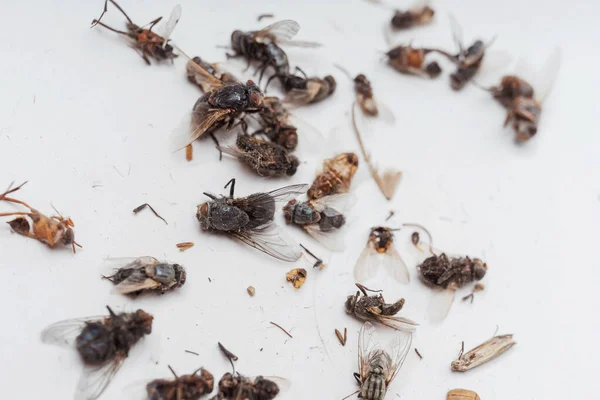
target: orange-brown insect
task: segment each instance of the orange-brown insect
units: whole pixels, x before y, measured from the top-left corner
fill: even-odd
[[[65,218],[60,215],[48,217],[30,206],[23,201],[8,197],[9,194],[18,191],[26,182],[15,188],[10,188],[4,193],[0,195],[0,200],[22,205],[28,208],[30,212],[14,212],[0,213],[0,217],[7,216],[19,216],[8,223],[15,232],[46,244],[52,248],[59,244],[67,246],[71,244],[74,254],[76,251],[75,246],[82,247],[75,240],[73,229],[74,225],[73,221],[69,218]],[[33,230],[29,222],[26,218],[27,216],[33,224]]]
[[[395,47],[386,53],[388,60],[388,64],[401,73],[415,75],[423,77],[435,78],[441,74],[442,70],[436,61],[430,62],[426,64],[426,57],[429,53],[438,51],[437,50],[424,48],[414,48],[410,45],[409,46],[401,45]]]
[[[164,28],[162,35],[152,32],[153,27],[162,20],[162,16],[157,18],[149,23],[149,28],[146,29],[137,25],[132,21],[121,7],[113,0],[109,0],[105,0],[104,10],[98,19],[92,20],[92,27],[99,25],[116,33],[126,36],[133,41],[133,47],[140,55],[147,64],[151,64],[149,58],[153,58],[158,61],[171,60],[179,56],[173,52],[174,48],[169,43],[169,37],[181,17],[181,5],[176,5],[173,10],[170,17]],[[127,32],[118,30],[99,22],[107,11],[107,6],[109,1],[124,15],[127,20],[126,26]]]
[[[450,390],[447,394],[447,400],[480,400],[480,398],[477,393],[474,392],[469,390],[463,389],[452,389],[454,390]]]
[[[358,168],[358,156],[354,153],[341,153],[333,158],[324,160],[323,165],[322,172],[318,174],[307,193],[308,198],[312,200],[331,195],[341,193],[348,192],[352,179]]]

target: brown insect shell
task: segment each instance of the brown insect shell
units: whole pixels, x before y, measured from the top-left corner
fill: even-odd
[[[447,396],[447,400],[480,400],[480,398],[477,393],[474,392],[469,390],[463,389],[453,389],[448,392]]]

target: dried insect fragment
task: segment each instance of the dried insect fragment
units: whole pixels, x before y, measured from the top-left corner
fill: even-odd
[[[356,282],[363,282],[376,276],[379,269],[383,266],[398,282],[407,283],[410,281],[410,277],[407,266],[395,248],[394,241],[393,229],[385,227],[375,227],[370,230],[369,238],[365,247],[358,259],[354,269],[354,277]]]
[[[252,297],[254,297],[256,292],[255,288],[253,286],[249,286],[247,289],[248,294]]]
[[[220,380],[218,386],[218,393],[209,400],[223,400],[227,399],[234,400],[248,399],[259,400],[272,400],[280,393],[280,385],[288,383],[285,379],[276,377],[265,377],[259,376],[254,379],[237,374],[226,373]]]
[[[156,217],[160,219],[168,225],[168,222],[156,212],[152,206],[147,203],[145,203],[137,207],[133,210],[133,213],[136,214],[138,213],[147,207],[150,208],[150,209]]]
[[[173,264],[162,262],[153,257],[147,256],[142,257],[117,259],[113,260],[125,266],[123,266],[115,270],[114,274],[110,276],[104,276],[104,278],[115,284],[115,291],[122,294],[138,294],[144,291],[150,291],[162,294],[175,290],[185,284],[187,275],[184,267],[178,264]]]
[[[342,333],[337,329],[335,329],[335,333],[342,346],[346,346],[345,345],[347,341],[347,328],[344,328],[344,332],[343,336]]]
[[[416,328],[416,323],[408,319],[401,317],[394,317],[402,308],[405,302],[404,297],[393,303],[386,303],[381,293],[371,296],[367,296],[367,291],[373,291],[358,283],[356,285],[360,291],[357,291],[355,295],[348,296],[345,303],[345,312],[364,322],[372,322],[379,323],[394,329],[412,333]]]
[[[307,275],[307,271],[305,269],[301,268],[297,268],[289,271],[286,275],[286,279],[287,281],[292,283],[293,287],[297,289],[301,288],[304,283],[306,280]]]
[[[181,252],[183,252],[189,249],[194,246],[194,243],[192,242],[180,242],[182,243],[177,243],[176,246]]]
[[[218,341],[218,346],[221,351],[229,361],[232,367],[232,369],[235,373],[235,366],[233,362],[238,360],[238,357],[227,349],[219,342]]]
[[[465,301],[469,299],[471,300],[471,303],[473,303],[474,298],[474,294],[485,289],[485,287],[484,285],[480,283],[476,283],[473,288],[471,294],[468,295],[463,297],[462,300]]]
[[[391,22],[391,26],[395,29],[402,30],[408,29],[416,26],[423,25],[431,22],[436,12],[429,6],[429,1],[425,2],[418,0],[415,4],[406,11],[396,10]]]
[[[28,208],[30,212],[14,212],[0,213],[0,217],[7,216],[19,216],[15,219],[8,222],[9,226],[18,234],[34,239],[46,244],[52,248],[59,244],[72,247],[74,254],[76,251],[74,246],[83,247],[76,242],[73,229],[74,225],[73,221],[69,218],[65,218],[61,215],[49,217],[46,216],[23,201],[8,197],[6,196],[17,191],[28,182],[26,182],[15,188],[10,188],[0,196],[0,201],[4,201],[22,205]],[[32,230],[29,222],[26,218],[30,219],[33,226]]]
[[[386,53],[389,65],[400,73],[405,74],[414,75],[426,78],[436,78],[441,74],[442,70],[438,63],[435,61],[426,63],[426,56],[433,52],[439,52],[438,50],[426,48],[414,48],[409,45],[400,45],[393,48]]]
[[[458,372],[464,372],[483,364],[497,357],[508,350],[516,344],[511,334],[496,336],[483,343],[471,350],[463,354],[462,350],[458,359],[451,362],[451,370]]]
[[[102,394],[127,357],[131,348],[144,336],[151,333],[153,317],[142,310],[131,313],[122,313],[116,314],[107,306],[110,316],[71,319],[58,322],[49,326],[41,333],[42,343],[60,345],[65,344],[74,345],[85,365],[84,371],[79,381],[75,398],[95,400]]]
[[[359,161],[356,153],[341,153],[332,158],[323,161],[322,171],[316,177],[307,193],[308,198],[312,200],[331,195],[348,192],[350,188],[351,182],[357,170]]]
[[[146,385],[147,396],[147,400],[198,400],[199,398],[212,392],[214,385],[214,378],[212,374],[203,368],[199,368],[190,375],[177,376],[173,369],[169,366],[170,370],[176,379],[157,379],[150,382]]]
[[[447,394],[447,400],[480,400],[480,398],[477,393],[474,392],[469,390],[463,389],[452,389],[454,390],[450,390]]]

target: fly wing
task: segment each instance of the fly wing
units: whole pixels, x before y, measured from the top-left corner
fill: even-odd
[[[268,380],[272,382],[276,383],[279,389],[279,393],[277,394],[280,394],[288,392],[292,384],[290,380],[282,377],[276,376],[261,376],[263,380]],[[248,377],[251,381],[255,381],[257,377]]]
[[[480,67],[477,72],[473,81],[482,86],[490,86],[495,82],[499,81],[502,76],[514,61],[512,55],[507,50],[495,49],[490,50],[485,50],[484,56]]]
[[[210,90],[218,90],[224,86],[224,82],[217,78],[205,69],[203,68],[191,59],[189,59],[186,65],[186,68],[188,75],[193,75],[197,83],[201,85],[205,91]]]
[[[464,51],[463,42],[463,32],[462,27],[458,22],[452,13],[449,16],[453,39],[458,50],[460,54]]]
[[[548,58],[543,66],[536,75],[536,77],[532,83],[536,99],[541,103],[546,99],[551,92],[558,75],[560,69],[561,59],[561,52],[558,46]]]
[[[401,317],[389,316],[378,314],[372,314],[375,319],[380,323],[393,329],[405,332],[414,332],[416,329],[417,323],[409,319]]]
[[[274,23],[254,33],[254,39],[261,43],[265,39],[272,39],[276,41],[285,40],[289,40],[295,36],[300,29],[300,25],[296,21],[292,20],[283,20]]]
[[[389,385],[394,380],[405,360],[412,343],[412,334],[408,333],[409,334],[397,335],[389,351],[386,366],[384,373],[386,380],[386,384]]]
[[[343,233],[339,228],[333,231],[327,232],[322,232],[318,224],[314,224],[312,225],[307,225],[303,226],[306,232],[310,235],[317,241],[330,250],[336,252],[340,252],[344,251],[345,247]]]
[[[50,325],[43,330],[41,334],[41,339],[43,343],[48,344],[65,346],[69,346],[73,344],[76,338],[81,332],[88,322],[100,321],[106,316],[93,316],[95,317],[90,317],[69,319],[57,322]]]
[[[308,184],[294,184],[296,185],[291,185],[280,188],[267,193],[270,197],[274,198],[276,202],[286,202],[290,200],[299,196],[307,191],[309,186]]]
[[[355,195],[348,193],[340,193],[342,194],[337,194],[323,197],[310,202],[314,207],[317,211],[322,212],[326,207],[331,208],[336,210],[342,213],[344,213],[350,209],[355,205],[357,200]]]
[[[289,114],[287,122],[293,126],[297,128],[297,131],[300,137],[299,140],[299,146],[301,146],[303,150],[316,150],[320,149],[324,141],[324,137],[322,133],[315,127],[309,123],[304,119],[299,117],[295,114]]]
[[[254,210],[259,209],[263,206],[269,209],[273,209],[273,202],[286,202],[304,193],[308,190],[308,184],[296,184],[287,186],[265,193],[255,193],[249,196],[231,199],[231,205],[246,210],[250,208]]]
[[[182,13],[182,9],[181,5],[177,4],[173,9],[169,18],[169,19],[165,25],[161,36],[165,39],[162,46],[164,50],[170,37],[175,27],[179,21]]]
[[[297,261],[302,255],[302,251],[298,244],[273,223],[270,223],[247,231],[231,232],[233,236],[246,244],[282,261],[291,262]]]
[[[278,44],[290,46],[300,47],[307,48],[315,48],[322,47],[322,44],[317,42],[307,41],[299,41],[285,40],[281,39],[283,40],[277,40]]]
[[[354,268],[354,277],[355,281],[361,283],[366,281],[375,277],[379,268],[383,262],[383,254],[379,253],[374,249],[369,241],[359,257]]]
[[[454,299],[455,291],[450,289],[443,290],[435,290],[433,293],[428,305],[427,313],[428,315],[428,319],[432,322],[440,322],[445,319],[448,314]]]
[[[148,289],[153,289],[159,287],[160,283],[150,278],[148,278],[144,270],[145,269],[138,269],[130,275],[124,280],[114,287],[114,291],[123,294],[133,293],[141,290]]]
[[[410,280],[409,272],[405,262],[403,260],[393,245],[384,253],[383,252],[382,263],[384,267],[397,281],[401,283],[408,284]]]
[[[284,102],[289,103],[307,104],[311,102],[315,97],[318,93],[321,87],[319,83],[308,81],[306,89],[293,89],[287,93],[284,99]]]
[[[143,256],[141,257],[113,257],[105,259],[105,264],[113,268],[118,269],[141,269],[147,266],[153,266],[159,263],[159,260],[153,257],[149,256]]]
[[[95,400],[103,393],[114,376],[123,364],[125,357],[117,357],[117,358],[99,366],[86,366],[82,375],[79,380],[76,390],[75,396],[75,400]]]
[[[202,136],[207,131],[211,128],[225,116],[233,112],[231,109],[225,109],[204,107],[200,107],[192,112],[192,117],[191,128],[187,142],[178,150],[180,150],[189,145]]]
[[[463,354],[460,358],[460,360],[466,360],[468,364],[463,368],[456,369],[459,371],[465,371],[476,367],[498,356],[506,351],[516,344],[511,333],[507,335],[496,336],[483,343],[475,348]]]
[[[375,328],[370,322],[365,322],[361,328],[358,340],[358,362],[359,374],[361,378],[361,382],[365,381],[370,372],[370,361],[372,356],[378,347],[377,343],[374,336]]]

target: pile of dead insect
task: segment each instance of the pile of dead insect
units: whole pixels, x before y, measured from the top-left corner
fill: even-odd
[[[282,177],[294,175],[301,162],[292,153],[304,138],[288,108],[288,104],[303,105],[324,101],[335,93],[336,81],[333,76],[308,77],[299,66],[292,69],[282,46],[318,47],[317,43],[292,40],[299,30],[299,24],[292,20],[282,20],[257,31],[234,31],[231,36],[232,57],[240,57],[257,65],[258,84],[251,80],[244,81],[199,57],[190,58],[169,39],[181,16],[181,6],[176,6],[160,35],[152,31],[162,17],[142,27],[136,25],[114,0],[106,0],[102,14],[91,22],[125,37],[146,63],[170,61],[181,55],[187,57],[186,76],[204,92],[193,105],[188,126],[179,148],[186,148],[187,160],[193,159],[192,146],[197,139],[211,137],[219,152],[231,155],[263,177]],[[456,256],[434,249],[429,231],[417,224],[404,223],[394,228],[379,226],[372,228],[354,268],[354,279],[359,290],[341,305],[348,315],[364,322],[358,337],[359,372],[354,374],[359,384],[358,397],[368,400],[382,400],[409,352],[417,322],[397,315],[406,303],[402,297],[388,304],[380,290],[367,289],[363,282],[374,277],[382,267],[400,284],[410,283],[409,269],[395,247],[394,231],[413,226],[412,245],[421,258],[416,266],[420,280],[434,291],[429,309],[431,318],[441,320],[447,316],[457,290],[470,285],[473,291],[462,299],[473,301],[474,293],[485,288],[480,282],[489,270],[487,264],[479,258]],[[209,200],[197,206],[196,216],[202,231],[225,234],[284,262],[296,262],[306,252],[316,267],[325,267],[323,260],[295,242],[274,221],[275,213],[281,208],[287,224],[299,226],[314,239],[332,251],[344,250],[338,232],[345,229],[347,211],[352,204],[351,183],[359,165],[359,158],[354,152],[329,155],[322,163],[322,169],[311,184],[294,184],[267,192],[235,197],[235,178],[225,185],[229,195],[205,194]],[[127,358],[131,348],[152,331],[153,316],[144,311],[115,313],[107,305],[108,315],[104,317],[70,319],[51,325],[42,332],[43,343],[72,343],[86,367],[77,389],[76,399],[96,399],[101,395]],[[491,42],[476,40],[469,46],[464,46],[458,24],[452,20],[457,52],[399,44],[386,53],[389,65],[399,72],[429,79],[437,78],[442,72],[440,64],[427,58],[437,55],[449,61],[456,70],[449,76],[452,89],[460,90],[471,82],[478,86],[476,78],[485,66]],[[499,85],[486,88],[508,111],[505,124],[511,124],[519,141],[526,141],[536,134],[543,98],[547,95],[558,70],[560,58],[557,50],[550,58],[542,72],[547,82],[529,82],[516,75],[504,75]],[[118,261],[112,275],[102,277],[114,285],[117,292],[132,297],[146,290],[164,294],[184,286],[187,274],[183,266],[147,256]],[[16,197],[23,185],[10,187],[0,197],[0,202],[25,207],[22,211],[3,212],[0,216],[15,216],[8,224],[17,233],[54,247],[59,246],[81,247],[75,240],[73,221],[60,215],[48,217]],[[359,146],[370,173],[385,197],[391,200],[401,176],[400,171],[390,169],[380,174],[365,149],[356,118],[382,118],[393,124],[393,113],[374,99],[371,83],[363,73],[354,77],[338,65],[354,81],[356,97],[351,114]],[[234,368],[220,379],[214,399],[274,399],[286,385],[286,379],[270,377],[249,378],[235,372],[234,363],[238,358],[219,343],[219,347]],[[147,384],[147,399],[197,399],[214,391],[214,376],[201,367],[190,374],[178,376],[172,368],[173,378],[153,380]],[[465,372],[496,357],[515,345],[511,335],[496,336],[467,352],[462,349],[457,359],[448,363],[453,371]],[[389,29],[399,30],[430,23],[436,14],[429,5],[420,5],[406,11],[395,11]],[[126,31],[107,26],[102,20],[108,9],[108,1],[126,18]],[[395,341],[388,347],[380,347],[375,339],[375,324],[396,330]],[[221,146],[215,134],[238,127],[242,129],[233,146]],[[301,288],[307,277],[307,269],[293,268],[285,277],[296,288]],[[454,389],[447,393],[447,399],[479,399],[477,393],[464,389]],[[286,97],[265,96],[264,92],[272,80],[278,81]],[[342,346],[348,341],[348,329],[334,331]],[[135,215],[147,207],[167,223],[148,203],[134,209]],[[176,244],[181,251],[192,248],[193,241]],[[270,74],[263,89],[259,86],[265,73]],[[252,297],[256,291],[251,285],[247,290]],[[290,337],[290,332],[272,322]]]

